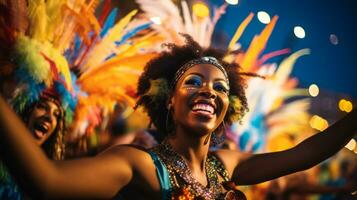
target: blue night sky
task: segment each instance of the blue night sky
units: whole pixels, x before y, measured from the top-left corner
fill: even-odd
[[[298,78],[300,84],[299,87],[307,87],[313,83],[317,84],[322,92],[326,92],[340,96],[344,96],[357,100],[357,52],[354,47],[357,45],[357,0],[323,0],[314,1],[302,0],[240,0],[239,4],[234,6],[229,6],[225,15],[223,15],[216,27],[215,38],[226,38],[222,46],[226,46],[238,26],[250,12],[266,11],[270,16],[278,15],[279,19],[264,52],[265,53],[285,48],[290,48],[293,52],[305,48],[311,48],[311,55],[301,57],[295,65],[292,76]],[[255,34],[260,33],[265,25],[259,22],[256,15],[245,31],[239,42],[243,45],[245,50]],[[304,27],[307,36],[303,39],[296,38],[293,33],[293,27],[298,25]],[[338,45],[333,45],[330,41],[330,34],[335,34],[338,38]],[[220,5],[225,1],[221,0],[213,0],[211,5]],[[282,58],[274,60],[270,60],[267,62],[279,62]]]

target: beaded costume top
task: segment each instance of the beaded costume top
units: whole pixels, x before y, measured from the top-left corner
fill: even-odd
[[[169,199],[173,200],[180,199],[186,200],[195,199],[215,199],[238,200],[242,200],[247,199],[241,191],[229,188],[227,183],[231,183],[228,173],[223,164],[217,157],[210,153],[207,157],[205,167],[208,183],[206,187],[193,178],[191,171],[187,164],[181,156],[175,152],[167,142],[163,142],[163,143],[150,150],[150,154],[155,162],[155,163],[163,192],[163,199]],[[219,177],[223,179],[221,183]],[[169,179],[165,182],[165,179]],[[165,173],[167,177],[165,178]]]

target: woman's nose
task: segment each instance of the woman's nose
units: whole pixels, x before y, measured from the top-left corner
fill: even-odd
[[[54,119],[51,118],[54,116],[52,112],[50,110],[46,110],[45,115],[44,113],[44,118],[50,122]]]
[[[204,86],[206,87],[202,87],[199,91],[199,95],[203,96],[207,98],[210,98],[215,99],[217,95],[216,94],[209,86]]]

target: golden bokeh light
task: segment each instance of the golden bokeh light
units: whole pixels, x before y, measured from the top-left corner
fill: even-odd
[[[199,3],[195,3],[192,8],[194,15],[196,15],[198,17],[203,18],[209,16],[209,9],[207,5],[202,2],[197,2]]]
[[[315,129],[321,131],[325,130],[328,126],[328,121],[323,118],[317,115],[315,115],[311,117],[310,122],[310,126]]]
[[[338,104],[339,109],[342,111],[347,112],[347,113],[352,111],[353,107],[353,106],[352,102],[345,99],[341,99]]]

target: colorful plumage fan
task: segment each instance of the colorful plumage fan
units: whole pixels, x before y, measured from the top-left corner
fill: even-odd
[[[146,51],[146,49],[161,38],[154,34],[150,33],[149,28],[153,22],[141,20],[140,21],[133,19],[138,11],[134,10],[116,22],[117,14],[117,9],[115,8],[110,12],[104,12],[99,18],[102,22],[93,19],[99,25],[98,32],[89,33],[86,40],[76,40],[73,48],[66,52],[73,68],[78,72],[78,78],[77,83],[85,95],[79,95],[79,102],[76,111],[76,119],[72,127],[72,139],[80,137],[85,134],[89,135],[96,132],[97,127],[106,127],[105,122],[106,118],[110,117],[116,107],[120,107],[122,118],[125,119],[131,115],[136,101],[135,93],[137,80],[143,69],[147,61],[157,54]],[[104,10],[110,9],[110,1],[105,1]],[[146,32],[141,37],[137,34],[142,32]]]
[[[277,68],[276,64],[268,64],[260,66],[256,73],[266,77],[265,79],[254,78],[248,80],[246,92],[247,98],[250,105],[250,110],[243,118],[241,123],[234,123],[230,129],[230,138],[239,144],[240,149],[253,152],[260,151],[265,147],[267,140],[276,137],[281,134],[289,134],[304,133],[308,128],[309,115],[307,111],[309,107],[309,102],[307,99],[297,100],[284,104],[284,100],[294,96],[303,96],[308,94],[304,89],[296,89],[296,80],[289,78],[293,65],[298,57],[308,54],[309,50],[301,50],[287,57]]]

